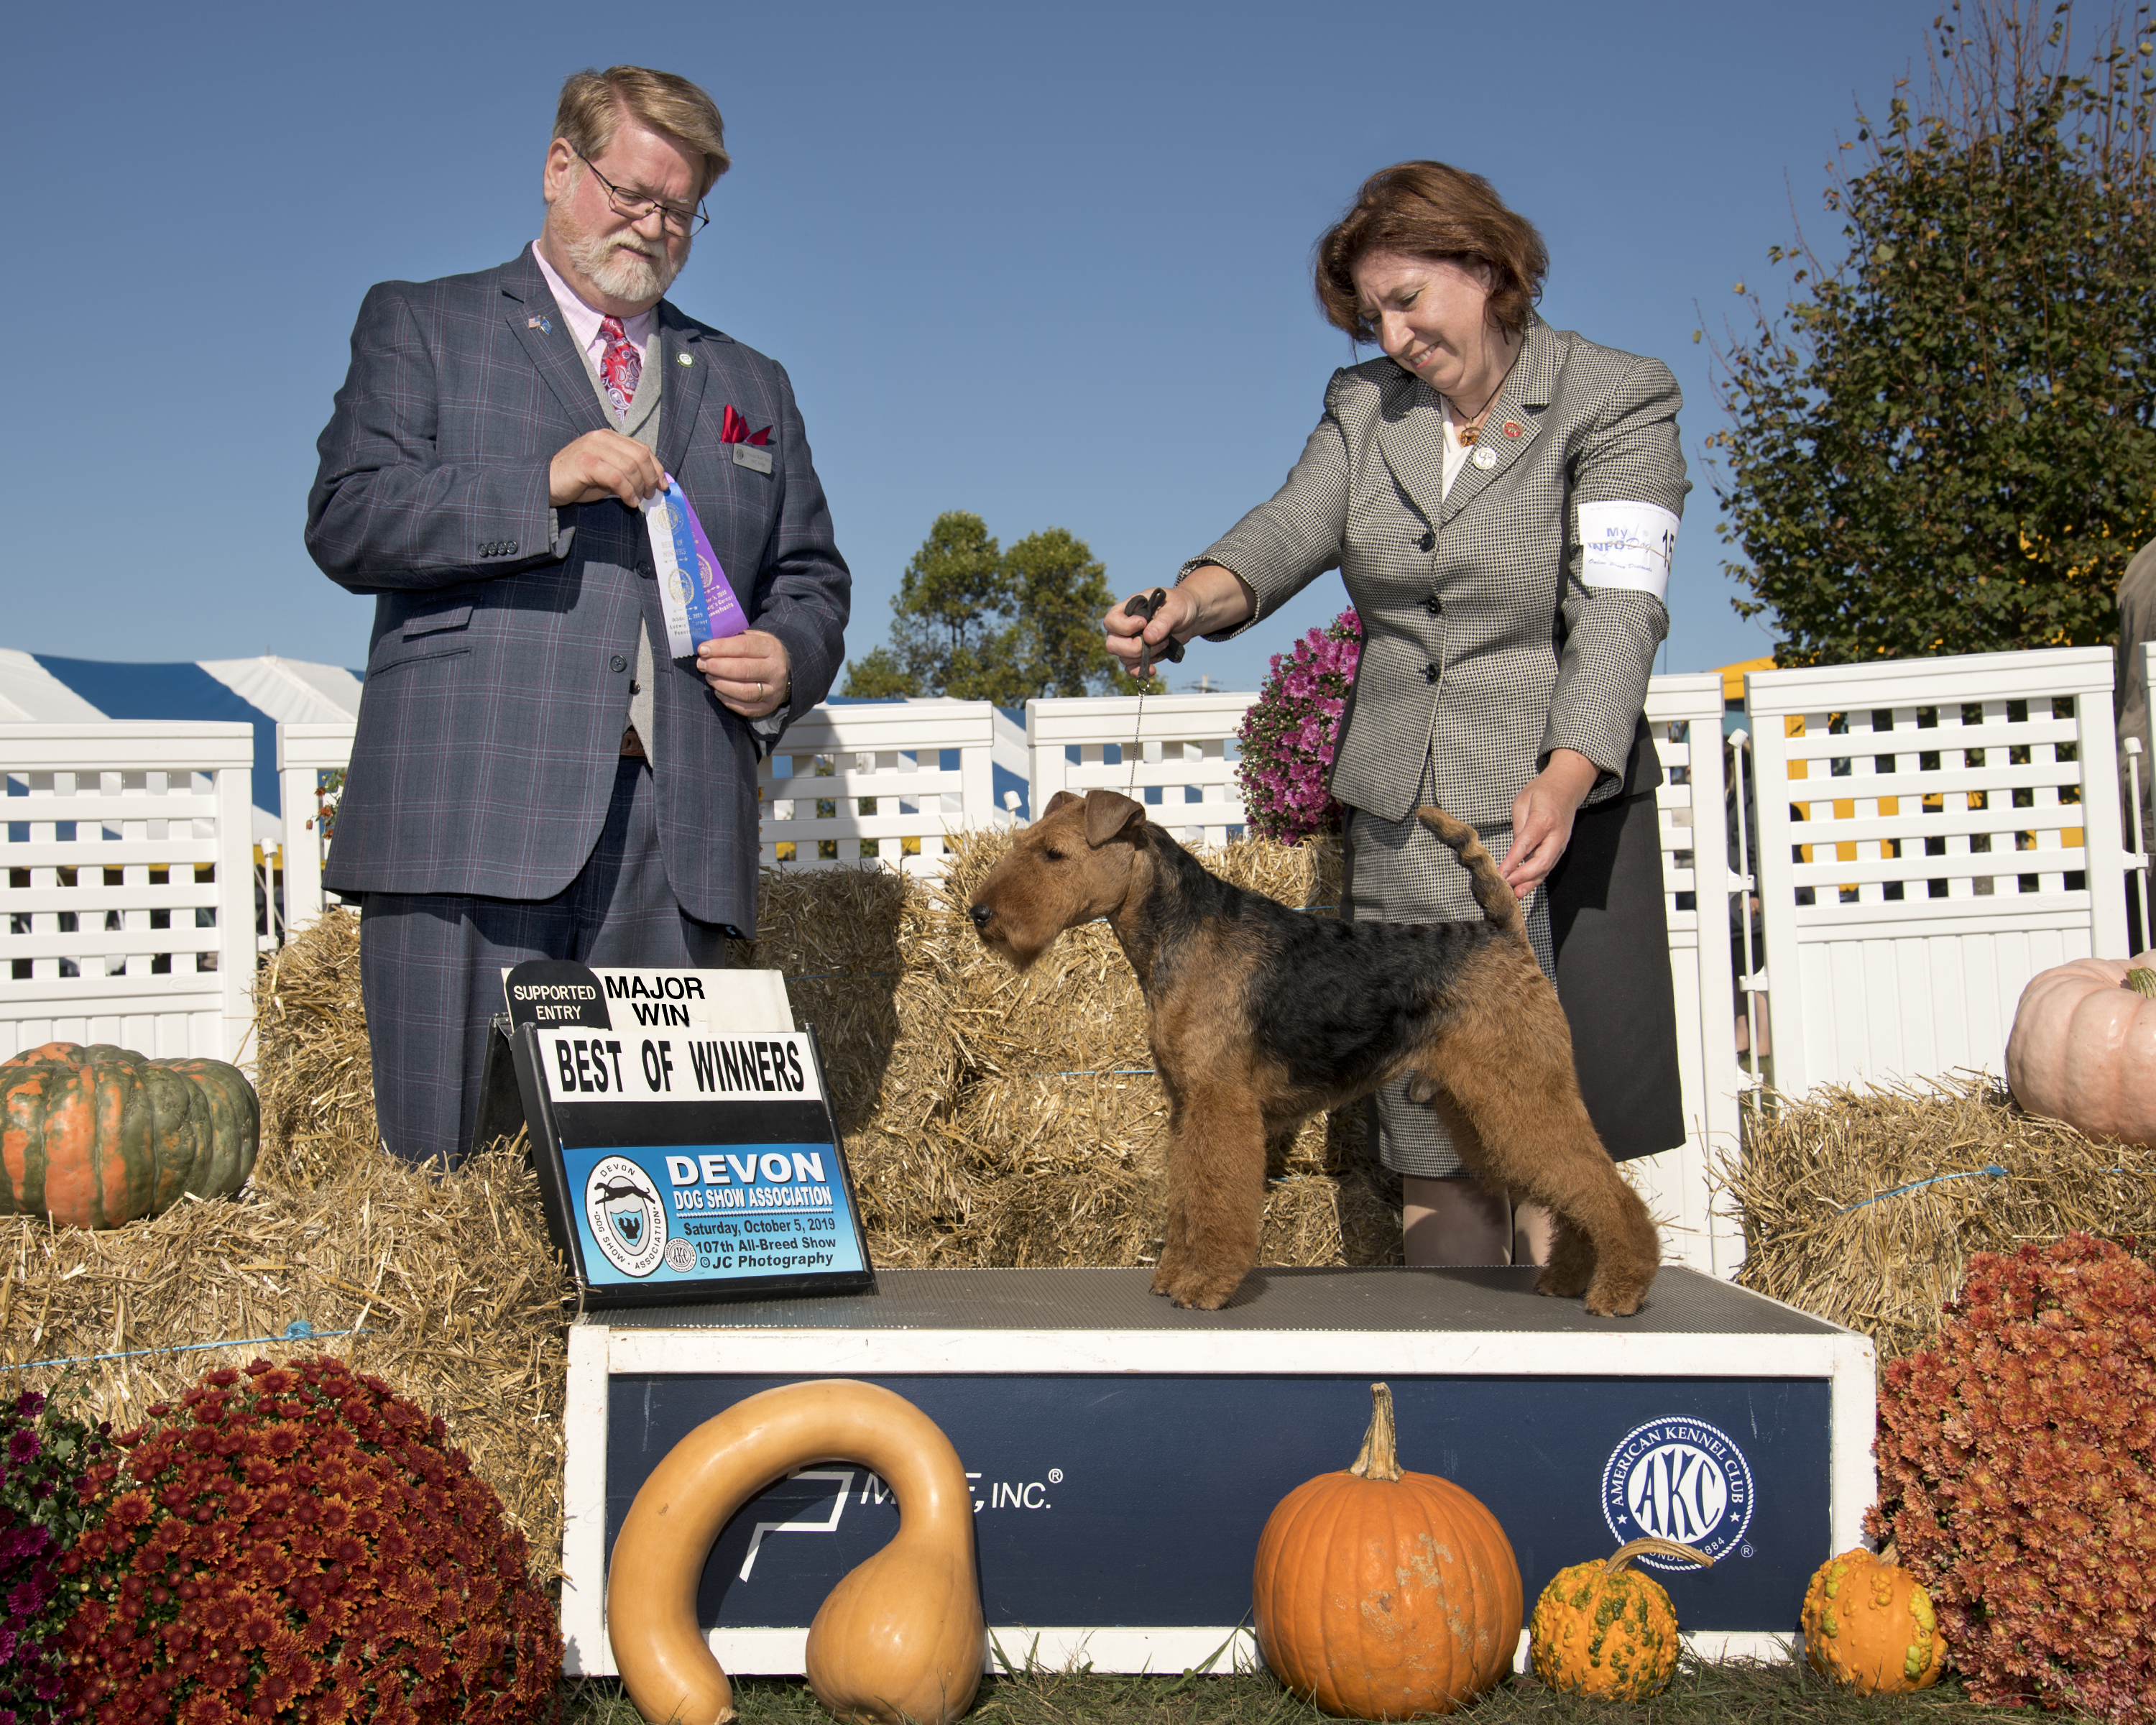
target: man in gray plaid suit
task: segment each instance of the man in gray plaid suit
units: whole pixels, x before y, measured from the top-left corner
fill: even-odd
[[[841,660],[850,588],[787,376],[778,365],[663,300],[706,217],[701,200],[728,165],[720,115],[702,90],[672,74],[620,66],[565,84],[542,182],[547,213],[536,244],[509,264],[467,276],[377,285],[364,300],[308,505],[307,547],[331,580],[377,599],[360,718],[326,882],[362,900],[362,978],[382,1140],[399,1157],[455,1163],[473,1132],[480,1075],[504,966],[543,956],[599,964],[721,964],[724,937],[754,929],[758,823],[755,765],[791,717],[823,700]],[[642,506],[671,475],[682,485],[752,624],[745,634],[701,644],[694,659],[673,660]]]

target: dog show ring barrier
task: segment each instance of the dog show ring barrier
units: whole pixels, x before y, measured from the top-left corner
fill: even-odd
[[[1999,1070],[2020,991],[2038,972],[2078,957],[2127,957],[2126,897],[2109,649],[2086,647],[1748,674],[1761,850],[1758,862],[1777,1088],[1799,1096],[1820,1084],[1928,1077],[1964,1067]]]
[[[1252,1668],[1258,1656],[1246,1620],[1258,1534],[1274,1506],[1303,1481],[1348,1465],[1368,1423],[1373,1380],[1393,1388],[1403,1466],[1452,1478],[1492,1510],[1513,1546],[1530,1603],[1558,1569],[1647,1533],[1697,1544],[1717,1558],[1710,1574],[1678,1565],[1657,1574],[1700,1656],[1784,1658],[1809,1576],[1827,1554],[1861,1543],[1862,1511],[1873,1500],[1874,1349],[1868,1339],[1705,1275],[1666,1266],[1638,1317],[1605,1320],[1532,1291],[1532,1270],[1256,1269],[1225,1309],[1183,1312],[1149,1294],[1147,1269],[880,1271],[871,1292],[588,1314],[570,1330],[562,1620],[570,1674],[614,1674],[603,1609],[608,1560],[629,1503],[654,1466],[696,1426],[760,1390],[819,1377],[867,1379],[908,1399],[951,1438],[973,1482],[979,1579],[991,1635],[985,1666],[1152,1673]],[[800,1673],[808,1625],[833,1585],[895,1532],[898,1510],[887,1485],[856,1464],[819,1462],[768,1487],[727,1523],[701,1576],[696,1620],[730,1673]]]
[[[834,866],[879,861],[913,874],[940,872],[947,831],[1010,824],[1014,815],[995,796],[997,768],[1022,783],[1026,767],[1024,733],[990,702],[936,700],[819,706],[789,726],[758,770],[761,860],[766,866]]]
[[[1148,818],[1187,845],[1220,848],[1245,820],[1234,741],[1245,711],[1257,697],[1250,692],[1136,697],[1039,698],[1026,702],[1026,737],[1030,761],[1031,808],[1036,817],[1056,793],[1111,789],[1148,805]]]
[[[54,1040],[122,1045],[155,1057],[238,1058],[249,1030],[256,936],[250,791],[254,733],[245,722],[100,721],[0,724],[0,771],[4,771],[5,934],[0,942],[8,968],[0,981],[0,1038],[11,1053]]]
[[[321,818],[325,775],[346,768],[356,729],[350,722],[279,723],[275,730],[284,824],[284,920],[288,938],[321,916],[325,903],[322,873],[327,854]]]

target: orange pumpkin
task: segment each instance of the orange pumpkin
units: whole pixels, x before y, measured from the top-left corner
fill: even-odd
[[[1492,1688],[1512,1666],[1522,1624],[1522,1582],[1511,1546],[1494,1515],[1474,1497],[1445,1479],[1399,1469],[1391,1392],[1383,1384],[1373,1385],[1373,1414],[1361,1453],[1350,1470],[1321,1476],[1296,1488],[1275,1509],[1260,1537],[1253,1579],[1256,1635],[1266,1663],[1287,1687],[1332,1715],[1385,1721],[1448,1712]]]
[[[2028,1111],[2065,1122],[2084,1132],[2141,1143],[2156,1143],[2156,953],[2144,952],[2128,963],[2094,958],[2078,959],[2039,973],[2023,990],[2005,1052],[2006,1076],[2015,1099]]]
[[[1861,1694],[1912,1692],[1933,1685],[1940,1676],[1945,1649],[1929,1594],[1910,1572],[1860,1548],[1831,1558],[1815,1572],[1807,1589],[1800,1616],[1808,1660],[1816,1670]]]
[[[28,1214],[85,1228],[110,1228],[163,1212],[187,1195],[207,1198],[236,1194],[252,1170],[259,1140],[259,1110],[254,1090],[236,1067],[208,1059],[152,1060],[117,1047],[54,1042],[0,1062],[0,1214]]]

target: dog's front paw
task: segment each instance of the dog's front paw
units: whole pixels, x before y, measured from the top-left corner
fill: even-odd
[[[1192,1309],[1216,1310],[1225,1305],[1240,1286],[1243,1278],[1240,1273],[1231,1277],[1209,1276],[1193,1271],[1179,1276],[1163,1290],[1157,1286],[1156,1291],[1165,1291],[1176,1306]]]
[[[1586,1291],[1584,1303],[1588,1312],[1601,1317],[1629,1317],[1636,1314],[1643,1302],[1651,1279],[1606,1273],[1598,1276]]]

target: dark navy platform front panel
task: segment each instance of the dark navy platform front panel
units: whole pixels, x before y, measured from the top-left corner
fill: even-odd
[[[1257,1538],[1270,1512],[1295,1486],[1353,1460],[1370,1415],[1368,1376],[879,1375],[943,1428],[973,1479],[979,1573],[991,1625],[1225,1626],[1245,1619]],[[1393,1378],[1403,1466],[1453,1479],[1491,1508],[1513,1543],[1530,1604],[1558,1568],[1613,1551],[1620,1534],[1660,1533],[1717,1551],[1713,1570],[1657,1570],[1686,1630],[1794,1631],[1806,1579],[1829,1547],[1829,1384],[1825,1379]],[[777,1485],[745,1507],[721,1535],[701,1580],[698,1620],[706,1627],[805,1627],[834,1584],[896,1532],[898,1512],[888,1488],[856,1464],[829,1463]],[[605,1523],[608,1553],[635,1491],[660,1459],[695,1426],[747,1396],[795,1378],[618,1374],[610,1380]]]

